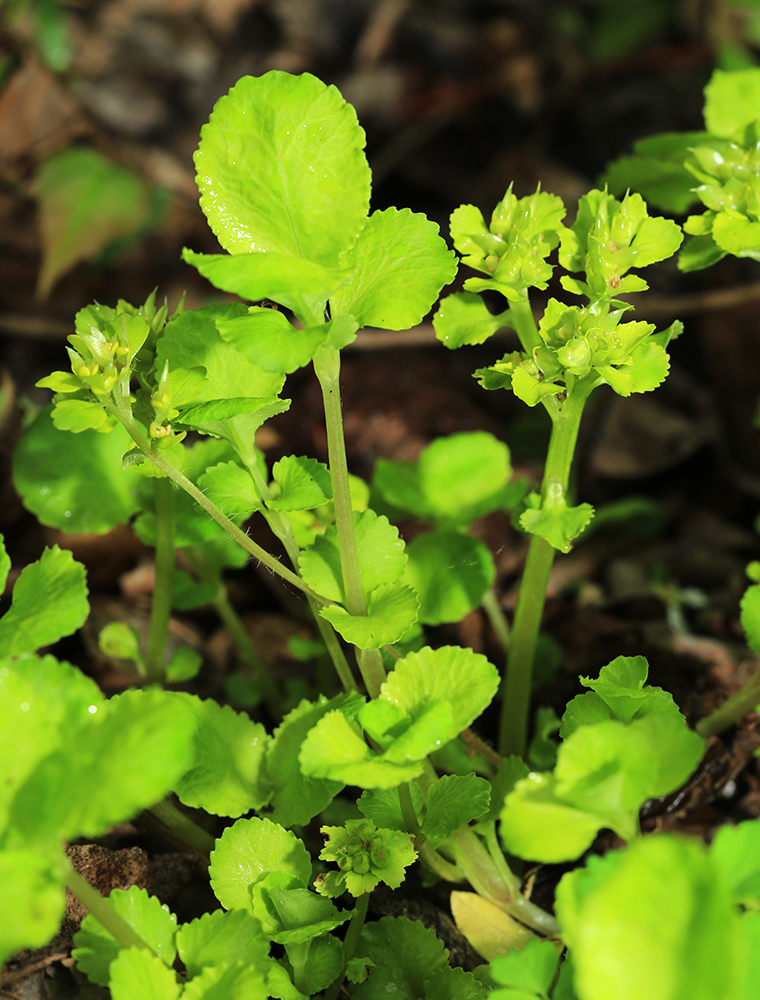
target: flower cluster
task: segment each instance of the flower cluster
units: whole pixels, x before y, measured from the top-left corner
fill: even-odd
[[[366,819],[347,821],[344,827],[325,827],[320,831],[329,838],[319,856],[321,860],[334,861],[340,870],[325,873],[316,878],[315,887],[322,895],[336,897],[347,891],[356,897],[373,890],[381,881],[393,888],[397,888],[405,878],[405,868],[414,862],[416,855],[411,835],[402,832],[376,827],[373,821]]]

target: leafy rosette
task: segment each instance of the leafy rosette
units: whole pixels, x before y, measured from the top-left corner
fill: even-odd
[[[346,891],[356,897],[373,890],[382,882],[392,888],[397,888],[405,878],[405,869],[414,862],[416,855],[411,835],[396,830],[377,828],[372,820],[368,819],[348,820],[344,827],[323,827],[321,831],[328,839],[319,856],[322,860],[336,862],[339,871],[330,871],[319,876],[314,884],[317,891],[326,896],[335,897]]]

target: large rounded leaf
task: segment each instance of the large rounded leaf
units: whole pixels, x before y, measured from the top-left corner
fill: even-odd
[[[217,104],[207,125],[202,129],[200,145],[195,158],[202,208],[219,242],[231,254],[262,251],[304,258],[327,265],[337,265],[340,251],[351,247],[360,232],[369,207],[370,173],[364,152],[365,136],[352,109],[334,86],[327,86],[309,73],[297,77],[277,70],[257,78],[245,76]]]

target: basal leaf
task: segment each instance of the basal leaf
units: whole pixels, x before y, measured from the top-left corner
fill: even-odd
[[[214,504],[216,504],[229,518],[246,518],[255,510],[262,506],[262,502],[249,471],[236,462],[225,462],[208,468],[198,479],[198,486]]]
[[[108,897],[109,903],[117,913],[149,946],[162,963],[171,965],[176,957],[175,937],[177,926],[176,916],[154,896],[149,895],[146,890],[133,885],[128,890],[114,889]],[[93,981],[102,986],[109,985],[109,966],[123,952],[133,950],[123,948],[106,928],[93,915],[86,915],[74,939],[75,948],[73,954],[79,968]]]
[[[399,582],[406,564],[404,545],[397,528],[391,525],[386,517],[379,516],[369,509],[354,515],[357,547],[363,586],[367,596],[384,584],[393,584]],[[299,570],[305,582],[327,599],[340,602],[345,600],[336,526],[331,526],[301,555]]]
[[[325,715],[310,732],[302,744],[299,759],[302,771],[309,776],[333,780],[366,788],[390,788],[411,780],[422,772],[423,766],[421,761],[402,762],[396,763],[385,760],[382,754],[373,751],[352,727],[345,715],[337,709]]]
[[[352,615],[339,605],[332,605],[321,608],[320,613],[344,639],[362,649],[373,649],[400,641],[418,621],[419,602],[415,593],[410,587],[391,584],[378,586],[369,596],[366,615]]]
[[[304,970],[304,981],[309,984],[309,989],[315,993],[326,989],[340,974],[343,964],[343,948],[340,941],[331,935],[313,939],[309,949]]]
[[[43,251],[43,262],[38,281],[38,293],[45,298],[59,278],[82,261],[94,259],[107,248],[136,235],[148,225],[155,213],[154,197],[142,179],[130,171],[108,160],[93,148],[68,146],[45,161],[37,177],[36,191],[40,206],[40,217]]]
[[[205,967],[231,965],[239,961],[259,969],[266,968],[270,946],[254,918],[243,910],[224,911],[220,909],[207,913],[179,927],[176,937],[177,950],[190,978],[199,975]]]
[[[176,975],[160,958],[143,949],[137,948],[123,949],[113,961],[109,970],[110,994],[113,1000],[178,1000],[182,991]]]
[[[351,274],[349,270],[328,266],[300,257],[264,252],[230,255],[201,254],[185,248],[183,252],[183,261],[192,265],[216,287],[253,302],[268,299],[294,311],[305,323],[322,312],[328,296],[347,281]]]
[[[355,270],[350,282],[330,296],[331,315],[350,314],[356,318],[360,327],[373,326],[384,329],[405,330],[421,322],[436,300],[442,287],[453,280],[457,267],[454,252],[448,249],[440,235],[438,226],[423,215],[406,209],[390,208],[370,215],[355,244],[341,254],[341,264]]]
[[[555,793],[555,784],[552,775],[533,772],[519,781],[507,796],[501,813],[500,834],[506,850],[517,857],[549,863],[562,862],[580,857],[593,841],[604,821],[596,814],[584,811],[558,798]]]
[[[303,943],[328,933],[344,923],[351,917],[350,911],[340,911],[326,898],[302,886],[282,886],[276,883],[286,880],[281,873],[273,873],[254,885],[252,892],[255,917],[260,921],[264,934],[271,940],[281,944],[294,944]]]
[[[332,500],[332,482],[328,468],[323,464],[312,458],[293,456],[286,456],[274,464],[272,468],[273,478],[281,490],[277,499],[268,502],[267,506],[275,510],[283,510],[287,511],[312,509]]]
[[[195,720],[194,757],[191,766],[175,787],[175,791],[183,804],[218,815],[236,817],[255,809],[259,809],[268,802],[269,794],[264,769],[264,761],[270,739],[262,725],[254,722],[246,714],[236,712],[228,705],[223,706],[211,699],[203,699],[184,693],[175,693],[174,697],[181,700],[190,710]]]
[[[756,909],[760,898],[760,821],[741,821],[737,826],[726,824],[719,828],[710,846],[710,857],[724,884],[729,890],[735,903]]]
[[[419,619],[425,624],[436,625],[460,620],[480,605],[486,592],[493,584],[497,572],[489,548],[480,540],[460,532],[439,530],[421,534],[415,537],[406,548],[408,559],[405,580],[417,594],[420,602]]]
[[[491,786],[487,780],[472,774],[463,776],[455,775],[444,775],[431,787],[428,794],[427,809],[421,831],[435,848],[458,828],[481,816],[488,810],[491,790]]]
[[[336,708],[339,698],[312,703],[304,700],[284,718],[280,726],[275,731],[268,749],[266,763],[269,782],[272,788],[271,802],[273,820],[288,828],[297,825],[305,825],[318,813],[323,810],[342,788],[342,782],[307,776],[301,770],[298,763],[298,752],[308,733],[323,716]]]
[[[0,784],[0,830],[4,828],[8,808],[17,790],[45,757],[70,739],[104,703],[104,698],[96,684],[75,667],[50,656],[43,657],[23,655],[16,658],[6,657],[0,659],[0,758],[3,762],[3,780]]]
[[[484,302],[482,296],[467,292],[449,294],[442,299],[433,319],[433,324],[437,337],[447,348],[452,349],[467,345],[477,345],[483,343],[499,330],[508,324],[505,313],[492,314]]]
[[[425,987],[425,979],[437,969],[448,965],[448,953],[433,931],[420,923],[407,918],[386,916],[375,922],[364,925],[355,956],[370,960],[371,964],[368,979],[352,988],[352,997],[358,1000],[383,1000],[391,995],[398,1000],[416,1000],[437,995],[428,993]]]
[[[523,949],[494,959],[490,962],[490,971],[494,980],[501,985],[509,988],[499,1000],[506,1000],[510,993],[522,990],[529,995],[548,999],[559,961],[557,950],[552,942],[532,939],[526,942]],[[503,991],[496,991],[496,997]]]
[[[467,648],[450,646],[433,649],[426,647],[418,652],[412,652],[398,662],[382,686],[380,697],[395,703],[408,715],[413,716],[429,701],[440,700],[449,702],[453,710],[451,739],[469,726],[485,709],[495,695],[499,682],[498,670],[484,657]]]
[[[688,997],[692,1000],[735,1000],[743,956],[738,943],[738,916],[723,886],[716,880],[705,846],[695,839],[655,833],[636,842],[622,852],[613,851],[564,876],[557,890],[556,914],[573,957],[576,991],[585,1000],[637,1000],[645,995],[655,1000]],[[693,947],[696,940],[704,943],[697,950]],[[610,935],[611,926],[618,932]]]
[[[309,73],[296,76],[274,70],[258,78],[244,77],[217,103],[208,124],[204,126],[195,159],[202,209],[221,244],[229,253],[250,253],[254,251],[303,257],[328,265],[337,265],[340,252],[354,244],[367,214],[371,174],[364,153],[365,137],[352,107],[346,103],[334,86],[327,86]]]
[[[280,872],[293,876],[306,886],[311,877],[311,860],[303,843],[291,832],[267,819],[249,818],[238,820],[224,831],[211,855],[210,873],[212,889],[225,909],[240,909],[253,913],[250,887],[271,872]]]
[[[138,812],[155,804],[171,791],[188,768],[191,760],[194,721],[187,707],[158,688],[125,691],[99,707],[77,731],[76,737],[42,760],[20,789],[12,804],[9,823],[15,828],[14,838],[39,843],[85,836],[99,836],[115,824],[133,818]],[[101,793],[105,786],[110,790],[107,796]]]
[[[45,550],[39,560],[25,567],[15,583],[11,607],[0,620],[0,646],[6,655],[12,656],[35,651],[75,632],[85,621],[89,613],[88,593],[84,566],[74,560],[70,551],[61,549],[56,545]]]
[[[648,674],[648,662],[643,656],[630,657],[620,656],[601,669],[598,680],[586,677],[581,678],[581,683],[592,690],[610,709],[610,717],[628,723],[634,719],[654,714],[675,716],[681,723],[683,718],[671,695],[658,687],[645,685]],[[566,739],[572,729],[577,727],[577,721],[571,726],[566,724],[563,717],[561,736]],[[580,695],[568,705],[568,709],[575,703],[576,716],[580,700],[586,696]],[[593,721],[602,721],[601,717]]]
[[[511,477],[510,453],[506,445],[488,432],[475,431],[455,434],[437,439],[422,451],[419,461],[420,486],[438,520],[467,524],[497,508],[502,500],[502,492]]]
[[[66,903],[61,866],[53,863],[39,851],[22,849],[4,850],[0,853],[0,911],[13,917],[0,922],[0,966],[22,949],[35,949],[44,947],[57,932],[66,909]]]

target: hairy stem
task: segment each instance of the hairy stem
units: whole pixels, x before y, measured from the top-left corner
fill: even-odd
[[[154,561],[155,571],[149,631],[145,659],[146,674],[149,683],[162,683],[164,679],[171,607],[175,553],[174,542],[174,501],[172,484],[166,479],[153,479],[154,487],[156,525],[155,532],[156,536]]]

